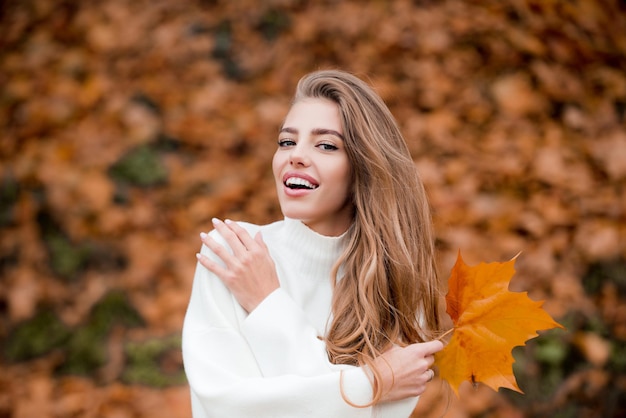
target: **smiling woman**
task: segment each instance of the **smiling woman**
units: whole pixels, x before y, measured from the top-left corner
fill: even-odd
[[[342,71],[320,71],[307,75],[299,82],[292,106],[279,130],[278,147],[272,163],[283,220],[264,226],[215,219],[213,232],[201,235],[202,245],[183,332],[183,356],[190,387],[194,417],[379,417],[408,417],[432,376],[433,354],[442,348],[441,341],[430,341],[439,331],[438,302],[438,282],[435,274],[433,232],[425,192],[394,118],[377,94],[361,80]]]
[[[323,235],[337,236],[345,232],[353,221],[353,206],[350,199],[351,182],[350,166],[343,139],[341,122],[337,104],[325,99],[306,99],[295,103],[287,115],[279,136],[278,143],[279,147],[273,158],[273,170],[277,185],[278,196],[282,212],[287,217],[300,220],[313,230]]]

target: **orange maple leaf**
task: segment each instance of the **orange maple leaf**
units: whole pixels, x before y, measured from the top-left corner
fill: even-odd
[[[459,251],[457,261],[448,280],[449,288],[446,298],[447,310],[454,324],[453,335],[450,341],[443,350],[436,355],[436,364],[441,378],[447,381],[458,396],[458,389],[461,383],[467,380],[476,385],[479,381],[496,390],[502,387],[523,393],[517,384],[512,368],[514,360],[512,353],[513,348],[524,344],[528,340],[538,336],[536,331],[563,327],[552,319],[550,315],[542,309],[543,301],[533,301],[527,296],[527,292],[512,292],[507,289],[514,272],[515,256],[511,261],[500,263],[481,263],[477,266],[469,266],[465,264]]]

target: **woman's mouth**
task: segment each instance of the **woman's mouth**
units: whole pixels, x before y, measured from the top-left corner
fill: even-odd
[[[298,172],[291,172],[284,174],[283,179],[284,193],[288,196],[296,198],[303,197],[308,195],[319,187],[319,183],[312,176]]]
[[[302,189],[311,190],[315,189],[320,186],[306,179],[299,177],[289,177],[284,181],[284,185],[289,188],[295,190]]]

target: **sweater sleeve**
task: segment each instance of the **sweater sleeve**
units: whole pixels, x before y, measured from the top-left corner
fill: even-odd
[[[279,288],[267,297],[241,324],[241,330],[255,356],[262,373],[266,376],[274,376],[287,373],[309,376],[327,372],[338,367],[329,361],[324,342],[319,338],[315,329],[308,321],[303,311],[284,290]]]
[[[183,330],[183,353],[185,369],[192,393],[192,405],[194,418],[215,417],[316,417],[338,416],[347,417],[371,417],[373,408],[354,408],[343,400],[340,386],[340,371],[329,368],[317,369],[316,374],[302,375],[294,373],[277,374],[273,376],[264,376],[258,365],[255,355],[239,328],[242,310],[222,282],[202,266],[198,264]],[[365,404],[371,401],[372,391],[371,384],[362,369],[351,367],[343,371],[343,388],[345,396],[356,404]],[[210,256],[209,251],[203,248],[203,252]]]

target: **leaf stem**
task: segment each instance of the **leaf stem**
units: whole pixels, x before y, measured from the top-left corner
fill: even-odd
[[[455,328],[454,327],[450,329],[437,338],[435,339],[437,340],[441,340],[446,336],[450,334],[454,331]]]

